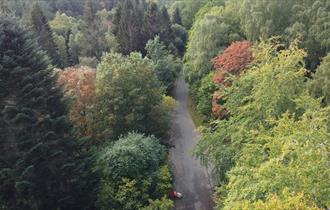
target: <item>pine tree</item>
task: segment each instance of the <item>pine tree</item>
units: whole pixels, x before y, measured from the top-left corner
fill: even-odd
[[[42,49],[47,52],[48,55],[52,61],[52,64],[61,67],[63,66],[62,62],[58,53],[58,48],[55,43],[50,26],[49,25],[47,18],[38,4],[34,4],[30,14],[30,20],[31,28],[34,34],[38,39],[38,42]]]
[[[78,63],[79,63],[79,59],[77,55],[75,53],[73,49],[71,48],[70,43],[70,38],[72,34],[72,32],[70,28],[69,31],[68,29],[65,35],[65,46],[67,59],[66,62],[66,66],[73,66]]]
[[[87,41],[86,45],[85,50],[86,51],[85,56],[92,57],[97,56],[95,57],[99,57],[101,56],[98,51],[98,44],[96,36],[98,29],[96,23],[96,9],[92,1],[93,0],[86,0],[85,3],[84,8],[84,12],[83,17],[84,23],[82,28],[83,34]]]
[[[6,0],[0,0],[0,12],[3,14],[10,14],[12,12],[8,6]]]
[[[173,34],[171,26],[171,22],[170,17],[166,8],[167,7],[162,7],[160,17],[160,37],[161,41],[162,41],[167,45],[169,45],[173,40]]]
[[[160,33],[160,18],[161,20],[160,12],[158,6],[155,2],[153,2],[148,5],[147,10],[145,15],[144,28],[146,34],[148,34],[148,38],[152,38]]]
[[[88,26],[92,28],[93,28],[97,27],[94,25],[96,17],[95,13],[96,13],[94,5],[92,1],[93,0],[86,0],[85,2],[83,18],[85,22],[87,25]]]
[[[172,21],[175,25],[176,24],[182,25],[182,20],[179,8],[176,8],[174,11],[172,19]]]
[[[145,25],[143,25],[144,17],[144,10],[146,7],[146,2],[137,0],[135,1],[126,0],[121,3],[121,5],[117,8],[114,20],[115,29],[114,32],[116,36],[120,46],[120,51],[124,54],[128,54],[134,51],[144,52],[145,45],[149,38],[148,34],[144,32]]]
[[[21,209],[30,210],[41,210],[88,209],[91,202],[88,197],[91,190],[88,177],[86,162],[81,159],[75,140],[71,137],[72,127],[66,117],[66,109],[61,100],[62,95],[55,87],[55,82],[51,72],[48,68],[49,61],[45,53],[39,48],[29,32],[19,26],[13,20],[0,16],[0,140],[0,204],[6,209],[17,210]]]

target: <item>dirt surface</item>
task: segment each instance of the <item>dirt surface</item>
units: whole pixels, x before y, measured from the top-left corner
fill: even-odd
[[[176,83],[173,95],[179,103],[176,114],[173,120],[173,126],[171,130],[171,139],[174,146],[170,151],[170,163],[174,173],[175,179],[175,188],[178,192],[182,192],[184,197],[181,199],[175,201],[176,207],[177,210],[211,210],[213,205],[212,199],[210,182],[206,168],[202,167],[199,162],[192,155],[192,151],[199,137],[199,135],[193,122],[188,110],[188,100],[189,90],[184,80],[182,74]]]

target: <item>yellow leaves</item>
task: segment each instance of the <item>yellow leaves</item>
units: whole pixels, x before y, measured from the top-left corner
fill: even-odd
[[[305,197],[304,193],[290,193],[288,189],[286,187],[280,195],[278,195],[274,193],[268,195],[266,201],[259,200],[254,202],[250,202],[246,200],[243,201],[238,203],[237,201],[236,205],[232,208],[230,209],[235,210],[321,210],[321,208],[318,208],[315,203],[309,200]]]

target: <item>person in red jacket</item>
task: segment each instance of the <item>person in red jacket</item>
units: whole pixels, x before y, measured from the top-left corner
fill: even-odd
[[[178,192],[177,191],[173,189],[173,190],[170,191],[169,196],[171,199],[180,198],[182,198],[182,196],[183,198],[182,193]]]

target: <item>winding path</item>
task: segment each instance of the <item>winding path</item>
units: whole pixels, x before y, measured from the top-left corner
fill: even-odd
[[[173,95],[179,103],[178,109],[173,121],[173,125],[171,131],[171,140],[174,146],[170,151],[170,161],[173,168],[175,179],[175,188],[178,192],[182,192],[184,197],[181,199],[175,202],[177,210],[211,210],[213,205],[211,189],[207,171],[205,168],[200,165],[199,161],[193,158],[192,153],[193,147],[194,147],[199,136],[188,110],[189,90],[181,74],[180,78],[177,80]]]

